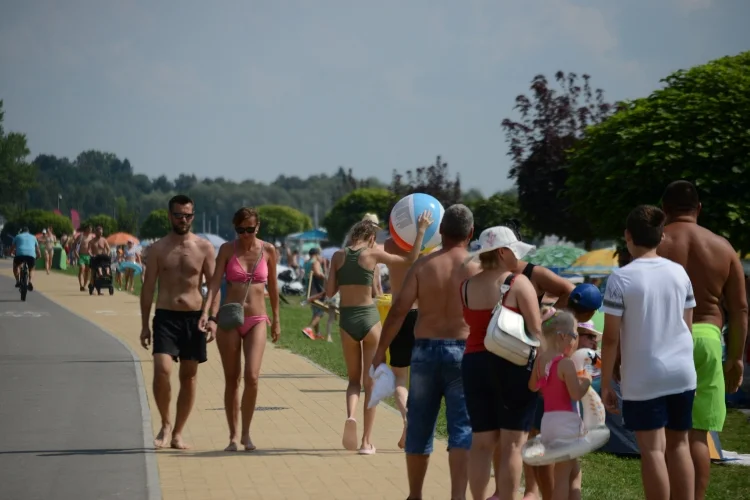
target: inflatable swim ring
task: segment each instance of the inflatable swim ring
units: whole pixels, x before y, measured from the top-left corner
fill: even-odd
[[[134,275],[139,275],[142,271],[142,266],[135,262],[125,261],[120,263],[118,267],[120,272],[124,272],[127,269],[134,269]]]
[[[541,434],[527,441],[522,450],[523,463],[533,466],[542,466],[574,459],[600,448],[608,442],[611,433],[605,424],[606,412],[600,397],[591,387],[581,401],[583,409],[582,419],[584,423],[585,434],[566,441],[557,441],[551,445],[547,446],[543,443]],[[580,374],[586,369],[586,365],[600,365],[600,358],[596,351],[585,348],[577,350],[572,357]]]

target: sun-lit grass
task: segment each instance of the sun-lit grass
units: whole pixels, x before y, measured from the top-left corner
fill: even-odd
[[[583,482],[583,498],[587,500],[639,500],[643,498],[640,474],[640,460],[636,458],[623,458],[603,453],[592,453],[582,458]],[[343,358],[338,330],[334,332],[332,344],[323,340],[311,341],[300,332],[310,322],[311,312],[309,307],[299,306],[301,297],[287,297],[289,304],[281,303],[280,310],[282,334],[277,346],[305,357],[329,371],[341,377],[346,377],[346,369]],[[750,498],[750,468],[737,465],[712,465],[711,480],[707,497],[714,500]],[[724,449],[750,454],[750,423],[745,415],[735,410],[730,410],[721,438]],[[442,438],[447,436],[444,404],[437,422],[437,435]],[[77,276],[77,270],[73,268],[63,272]],[[326,316],[321,323],[321,332],[325,332]],[[136,279],[136,294],[140,293],[140,281]],[[395,407],[392,398],[388,403]]]

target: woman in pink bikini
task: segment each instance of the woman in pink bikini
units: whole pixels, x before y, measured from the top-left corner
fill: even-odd
[[[251,208],[242,208],[234,214],[233,221],[238,238],[233,242],[224,243],[220,248],[216,261],[216,268],[210,284],[203,313],[209,321],[217,321],[209,315],[209,309],[221,285],[222,277],[226,275],[227,287],[225,303],[244,303],[245,323],[234,331],[217,328],[216,339],[222,362],[225,378],[224,403],[231,441],[224,451],[237,451],[241,444],[247,452],[255,449],[249,430],[257,399],[259,374],[266,341],[267,324],[271,326],[271,336],[274,343],[278,340],[280,334],[278,285],[276,272],[277,256],[274,246],[257,238],[260,221],[257,212]],[[239,388],[243,352],[245,357],[244,388],[240,405]],[[268,287],[273,319],[269,320],[266,309],[265,296],[266,283]],[[242,417],[241,436],[238,431],[240,408]]]

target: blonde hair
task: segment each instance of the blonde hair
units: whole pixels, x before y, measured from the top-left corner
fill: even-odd
[[[551,342],[558,334],[570,334],[576,332],[577,324],[575,317],[572,313],[566,310],[559,310],[550,306],[546,306],[541,309],[542,317],[542,333],[547,342]]]
[[[348,244],[354,244],[360,242],[365,242],[377,235],[379,228],[376,224],[369,220],[363,220],[354,225],[351,230]]]

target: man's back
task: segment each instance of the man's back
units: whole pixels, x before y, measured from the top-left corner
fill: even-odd
[[[418,284],[418,290],[419,314],[415,329],[415,338],[466,339],[469,333],[469,329],[463,318],[462,304],[460,298],[460,284],[466,279],[479,272],[479,266],[473,262],[464,266],[464,260],[468,254],[465,248],[452,248],[448,250],[442,250],[424,257],[417,262],[414,270]]]
[[[16,256],[27,256],[36,257],[36,251],[37,241],[35,237],[29,233],[25,232],[15,236],[14,240],[15,252]]]
[[[694,223],[688,222],[674,222],[665,226],[664,239],[657,249],[658,254],[683,266],[687,272],[693,286],[696,302],[693,319],[694,323],[710,323],[722,329],[724,322],[720,302],[730,275],[731,262],[736,253],[727,240]]]

